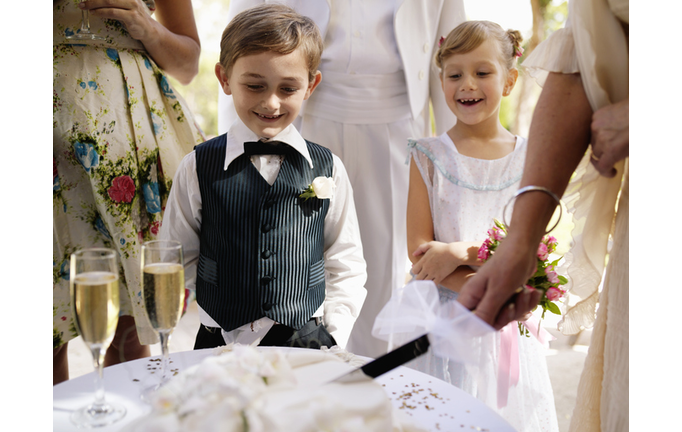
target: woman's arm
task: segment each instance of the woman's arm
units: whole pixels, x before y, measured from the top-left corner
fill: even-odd
[[[191,0],[157,0],[156,20],[150,16],[146,7],[140,0],[88,0],[78,5],[84,9],[88,9],[93,17],[117,20],[124,24],[131,37],[142,42],[146,50],[158,66],[183,84],[188,84],[197,75],[200,50],[200,42],[194,18]]]
[[[548,194],[537,191],[522,194],[516,199],[508,235],[493,255],[465,285],[458,300],[467,308],[476,310],[477,315],[490,324],[499,329],[512,320],[521,318],[537,304],[540,298],[539,292],[524,292],[515,298],[514,303],[502,310],[502,306],[510,300],[535,269],[535,252],[557,204]],[[548,77],[534,112],[529,135],[527,156],[521,186],[534,185],[548,188],[558,196],[562,195],[573,172],[583,156],[590,142],[590,128],[592,111],[584,91],[580,75],[551,73]]]

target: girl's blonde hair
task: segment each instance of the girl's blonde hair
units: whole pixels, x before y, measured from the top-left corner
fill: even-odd
[[[301,47],[306,60],[309,74],[309,81],[313,81],[317,72],[323,48],[323,42],[316,24],[309,18],[297,13],[291,8],[277,4],[255,6],[236,15],[223,32],[221,43],[220,62],[228,76],[237,59],[241,57],[271,51],[281,54],[288,54]]]
[[[454,54],[465,54],[475,49],[487,40],[494,40],[498,42],[501,64],[506,66],[507,70],[511,70],[515,66],[517,57],[522,53],[521,44],[523,39],[520,32],[516,30],[511,30],[504,31],[500,25],[496,23],[488,21],[466,21],[458,26],[450,32],[446,38],[441,39],[441,43],[439,48],[435,55],[435,62],[438,68],[442,69],[444,60]]]

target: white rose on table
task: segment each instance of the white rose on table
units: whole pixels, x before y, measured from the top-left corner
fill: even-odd
[[[306,200],[310,198],[315,197],[319,199],[332,199],[336,186],[333,179],[330,177],[320,177],[315,178],[311,184],[299,195],[300,198],[304,198]]]

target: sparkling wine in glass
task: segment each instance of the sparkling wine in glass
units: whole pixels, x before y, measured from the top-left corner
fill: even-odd
[[[127,410],[122,405],[106,402],[103,381],[103,363],[106,350],[113,339],[118,322],[119,310],[119,291],[117,254],[114,250],[102,248],[80,250],[71,255],[70,268],[70,292],[73,315],[76,327],[83,340],[91,351],[93,357],[95,372],[95,401],[71,414],[71,419],[78,427],[91,428],[112,424],[125,416]]]
[[[82,20],[80,29],[75,33],[71,35],[66,36],[66,39],[77,40],[104,40],[105,38],[97,35],[90,30],[89,16],[89,11],[84,9],[82,12]]]
[[[171,335],[181,316],[185,298],[184,267],[182,246],[179,242],[173,241],[158,240],[146,242],[142,246],[141,262],[142,274],[142,289],[145,308],[151,325],[159,335],[162,351],[162,372],[161,381],[156,385],[145,390],[142,395],[143,399],[149,399],[150,395],[169,380],[169,356],[168,345]]]

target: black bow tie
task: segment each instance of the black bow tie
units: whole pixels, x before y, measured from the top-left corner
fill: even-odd
[[[247,156],[258,155],[285,155],[290,153],[294,150],[292,147],[285,143],[277,141],[269,141],[265,142],[261,141],[255,142],[244,142],[244,152]]]

